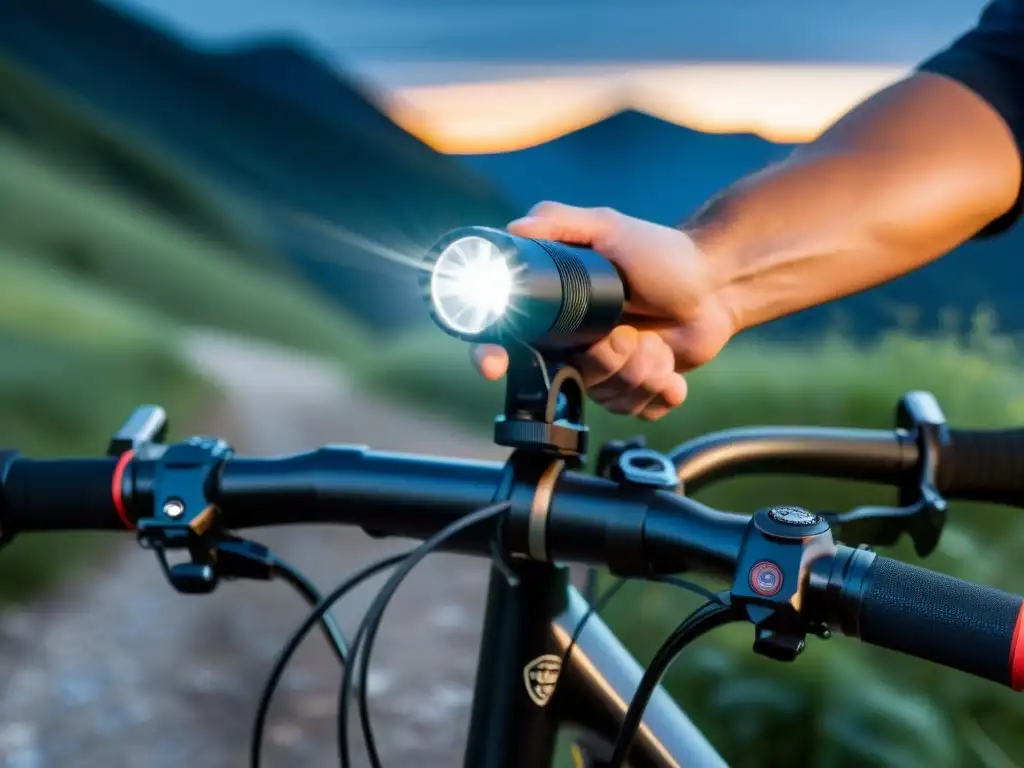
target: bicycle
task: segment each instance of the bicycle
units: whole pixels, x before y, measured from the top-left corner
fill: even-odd
[[[29,460],[11,449],[0,454],[0,528],[5,543],[23,532],[90,529],[134,531],[141,545],[153,550],[169,582],[179,593],[208,594],[223,580],[283,578],[316,606],[277,660],[258,710],[250,760],[258,765],[261,731],[272,693],[299,641],[319,625],[345,668],[339,699],[339,755],[349,765],[348,715],[354,691],[372,765],[379,765],[365,697],[370,651],[385,608],[404,577],[428,554],[443,550],[491,558],[492,566],[464,765],[470,768],[521,768],[551,765],[559,728],[572,729],[576,764],[588,768],[722,766],[726,763],[658,683],[672,660],[693,639],[727,623],[748,622],[754,627],[753,651],[779,661],[792,661],[810,636],[846,635],[1022,690],[1024,680],[1024,598],[877,555],[869,547],[890,545],[905,533],[922,557],[935,549],[947,517],[947,497],[1024,506],[1024,474],[1012,470],[1024,447],[1024,430],[988,432],[950,430],[933,396],[915,391],[901,398],[893,430],[775,427],[729,430],[698,437],[663,455],[637,441],[609,443],[601,449],[595,475],[581,473],[587,438],[579,373],[550,350],[511,342],[505,412],[496,420],[495,439],[515,449],[506,464],[373,451],[363,446],[333,446],[277,458],[242,458],[218,438],[196,437],[165,446],[166,414],[156,405],[137,409],[110,442],[106,458]],[[716,577],[728,585],[680,624],[644,671],[595,613],[602,600],[587,601],[568,581],[568,562],[606,567],[618,577],[679,583],[682,572]],[[241,529],[306,522],[352,525],[375,537],[407,537],[424,543],[359,572],[326,596],[264,547],[235,534]],[[898,505],[817,514],[795,507],[769,507],[748,515],[712,509],[684,495],[728,477],[754,472],[816,475],[891,484],[898,488]],[[392,573],[349,645],[329,616],[329,608],[359,582],[390,568]],[[838,543],[832,527],[857,535]],[[172,564],[170,552],[187,556]]]

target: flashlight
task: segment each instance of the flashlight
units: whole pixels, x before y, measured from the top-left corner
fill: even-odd
[[[508,336],[542,351],[563,351],[587,347],[607,335],[619,322],[627,297],[627,286],[615,265],[590,249],[568,246],[560,243],[519,237],[501,230],[484,227],[464,227],[448,233],[428,251],[420,281],[433,319],[448,334],[470,342],[499,343]]]

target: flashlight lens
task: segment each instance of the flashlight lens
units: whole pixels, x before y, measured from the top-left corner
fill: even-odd
[[[512,291],[512,273],[504,256],[496,245],[482,237],[470,236],[455,241],[442,252],[433,268],[430,284],[431,301],[440,320],[456,332],[470,335],[481,333],[506,312]]]

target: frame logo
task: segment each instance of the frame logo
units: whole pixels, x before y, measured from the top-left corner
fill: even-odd
[[[549,701],[555,689],[561,669],[562,660],[560,656],[552,654],[544,654],[530,661],[524,668],[524,679],[526,690],[531,700],[539,707],[544,707]]]

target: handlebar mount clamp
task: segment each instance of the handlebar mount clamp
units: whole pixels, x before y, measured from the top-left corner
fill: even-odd
[[[234,452],[224,440],[208,437],[192,437],[180,443],[170,445],[156,458],[152,488],[153,515],[137,520],[137,535],[140,545],[155,552],[169,582],[179,592],[193,594],[209,593],[216,587],[220,576],[244,576],[264,578],[261,574],[253,576],[253,566],[266,559],[260,551],[249,551],[251,543],[219,532],[216,525],[216,509],[207,498],[208,481],[223,460]],[[167,559],[167,550],[188,550],[190,561],[170,565]]]
[[[511,340],[505,345],[509,356],[504,412],[495,419],[494,443],[519,450],[558,456],[573,468],[578,468],[585,458],[588,446],[588,430],[584,422],[584,387],[582,377],[576,368],[563,362],[547,359],[541,352],[518,340]]]

